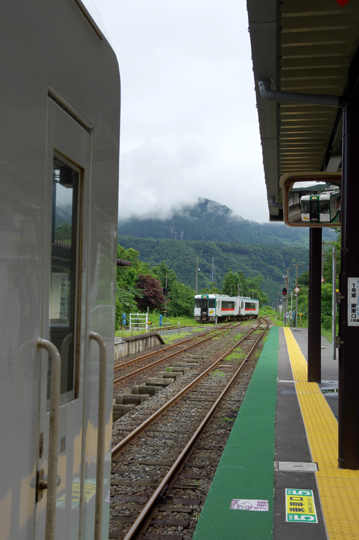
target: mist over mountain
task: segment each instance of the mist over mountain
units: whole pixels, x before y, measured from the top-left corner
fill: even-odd
[[[146,216],[142,219],[134,218],[119,223],[118,234],[122,236],[130,236],[141,238],[191,240],[248,244],[250,245],[265,244],[296,246],[308,246],[309,235],[308,229],[288,227],[283,223],[262,223],[246,220],[236,214],[228,207],[207,199],[198,199],[197,203],[191,206],[185,206],[178,210],[173,211],[171,219],[159,219],[154,216]],[[323,239],[331,240],[336,237],[330,229],[323,229]]]
[[[118,243],[127,249],[131,247],[139,251],[139,258],[153,266],[164,261],[175,271],[179,280],[195,289],[196,263],[198,259],[198,290],[209,287],[213,277],[217,287],[222,287],[224,277],[229,268],[234,271],[241,270],[246,277],[262,276],[261,289],[268,295],[270,304],[276,305],[284,283],[283,275],[289,270],[290,281],[289,292],[293,291],[295,284],[295,263],[301,264],[299,274],[309,269],[309,229],[288,227],[283,223],[259,223],[247,220],[235,215],[231,209],[214,201],[200,198],[196,204],[184,207],[179,211],[173,211],[173,218],[162,220],[148,215],[142,219],[133,218],[119,224]],[[337,239],[335,233],[330,229],[323,229],[323,239],[328,241]]]

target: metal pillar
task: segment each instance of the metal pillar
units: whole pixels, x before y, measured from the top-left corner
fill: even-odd
[[[309,255],[309,283],[308,306],[308,382],[321,382],[321,260],[322,232],[322,228],[310,228]]]
[[[333,246],[332,251],[332,357],[335,361],[337,358],[337,350],[336,337],[337,315],[337,308],[336,293],[337,287],[336,283],[337,279],[337,251],[335,246]]]
[[[357,226],[358,222],[359,174],[359,103],[358,97],[350,99],[343,112],[343,154],[342,177],[342,231],[341,254],[340,293],[342,298],[339,307],[339,334],[342,343],[339,352],[339,467],[357,470],[359,469],[359,394],[358,390],[359,378],[359,324],[348,325],[348,310],[359,301],[348,292],[348,278],[359,278],[359,250]]]

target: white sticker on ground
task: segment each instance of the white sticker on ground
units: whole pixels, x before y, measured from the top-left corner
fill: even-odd
[[[238,510],[257,511],[268,511],[268,500],[259,500],[239,499],[233,499],[230,506],[230,509]]]

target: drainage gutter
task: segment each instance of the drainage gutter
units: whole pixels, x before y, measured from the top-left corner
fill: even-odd
[[[310,94],[290,92],[276,91],[270,89],[271,84],[269,80],[259,80],[258,85],[261,96],[265,99],[271,101],[276,101],[297,103],[306,104],[315,104],[324,106],[343,107],[346,103],[344,99],[340,96],[317,94]]]

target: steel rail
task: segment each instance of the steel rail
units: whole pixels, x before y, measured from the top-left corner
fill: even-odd
[[[116,364],[114,367],[114,371],[118,371],[123,367],[128,365],[142,360],[159,353],[163,352],[172,348],[181,346],[184,343],[197,339],[201,339],[203,336],[192,336],[185,339],[179,343],[172,344],[165,347],[145,354],[141,356],[127,361],[122,363]],[[228,324],[219,329],[212,329],[205,333],[205,336],[212,332],[220,332],[225,329],[231,328],[232,325]]]
[[[145,533],[141,529],[144,523],[149,517],[159,498],[163,495],[165,490],[173,485],[182,468],[184,463],[194,444],[211,418],[219,404],[233,383],[235,379],[252,353],[265,332],[268,328],[268,322],[266,327],[261,333],[248,354],[232,376],[230,380],[208,412],[178,457],[164,477],[127,533],[123,540],[134,540]],[[226,357],[231,351],[222,356]]]
[[[185,347],[180,350],[166,356],[151,363],[146,365],[118,378],[114,379],[114,384],[121,382],[131,377],[149,369],[158,364],[164,362],[169,359],[180,354],[209,340],[210,340],[229,329],[223,329],[215,334],[207,337],[199,341]]]
[[[262,324],[260,323],[244,336],[233,346],[216,360],[204,371],[186,386],[177,394],[155,412],[129,434],[125,438],[112,448],[111,453],[112,460],[117,458],[124,449],[134,440],[152,423],[174,404],[204,377],[224,358],[237,347]]]

